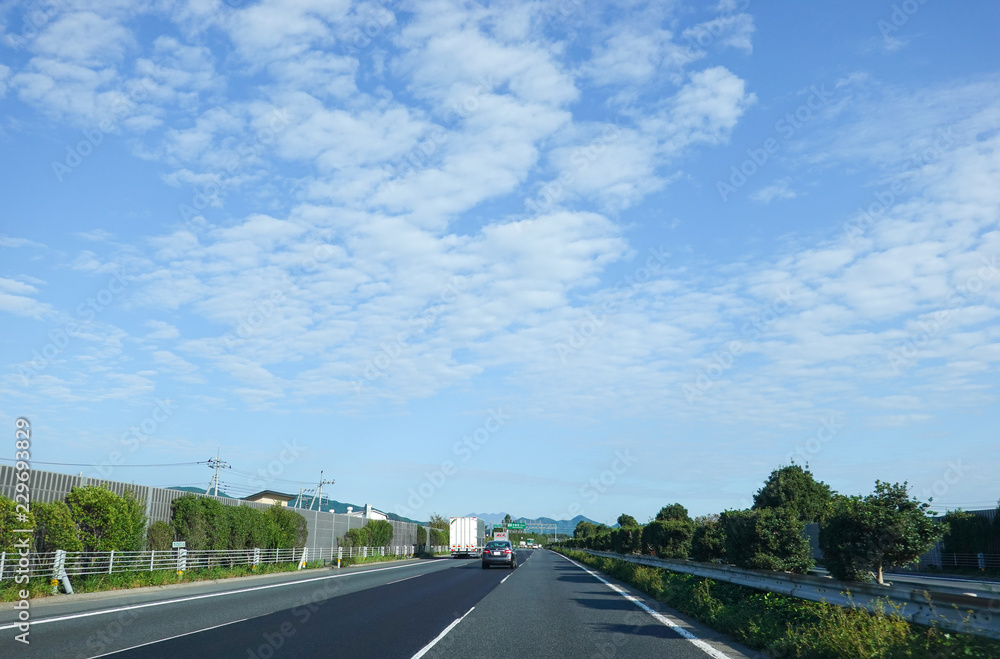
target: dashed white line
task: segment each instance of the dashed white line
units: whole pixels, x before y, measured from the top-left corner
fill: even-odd
[[[473,611],[475,607],[472,607],[468,612],[448,625],[436,638],[422,648],[419,652],[414,655],[411,659],[419,659],[424,656],[427,652],[443,638],[468,615]]]
[[[716,649],[686,629],[680,626],[665,616],[653,610],[640,600],[618,586],[609,582],[600,575],[581,564],[555,551],[555,553],[603,583],[636,605],[662,624],[669,627],[683,638],[690,642],[714,659],[733,659],[727,655]]]

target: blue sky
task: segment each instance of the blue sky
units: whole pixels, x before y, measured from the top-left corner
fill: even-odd
[[[315,486],[322,469],[331,496],[421,518],[499,509],[520,516],[587,517],[608,523],[624,511],[643,521],[676,500],[696,515],[746,506],[771,470],[794,458],[842,493],[870,493],[876,480],[905,481],[940,508],[984,508],[996,501],[1000,284],[1000,75],[995,34],[1000,8],[990,3],[900,2],[496,2],[126,2],[61,0],[51,4],[5,3],[0,11],[1,250],[0,420],[32,419],[34,460],[92,465],[41,467],[156,485],[207,484],[206,466],[138,467],[221,458],[233,466],[221,478],[232,494]]]

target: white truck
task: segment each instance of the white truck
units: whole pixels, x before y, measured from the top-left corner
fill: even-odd
[[[493,534],[493,540],[498,540],[509,541],[509,533],[505,531],[495,531]]]
[[[485,521],[476,517],[451,517],[450,522],[449,536],[451,554],[453,558],[463,556],[480,557],[485,543]]]

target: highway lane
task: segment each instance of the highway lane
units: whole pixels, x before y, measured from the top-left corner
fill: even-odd
[[[30,647],[13,641],[17,630],[9,628],[18,615],[8,604],[0,611],[0,656],[85,658],[241,620],[256,619],[279,612],[288,613],[299,626],[332,601],[381,587],[400,580],[471,566],[473,562],[442,559],[374,564],[370,566],[308,571],[195,584],[114,594],[78,595],[31,601]],[[244,648],[239,656],[248,657]]]
[[[196,656],[246,658],[349,656],[356,659],[368,657],[376,658],[411,657],[453,621],[474,606],[513,571],[499,569],[483,570],[478,560],[439,560],[450,569],[439,569],[397,578],[384,584],[323,600],[312,607],[301,606],[175,638],[165,640],[111,655],[117,659],[151,659]]]
[[[458,624],[423,655],[422,659],[448,659],[453,657],[489,654],[537,659],[573,657],[579,659],[650,658],[691,659],[744,659],[757,654],[694,622],[666,609],[658,603],[598,573],[592,573],[551,551],[537,551],[534,557],[485,598]],[[599,577],[627,592],[661,618],[656,617],[601,581]],[[680,626],[686,633],[697,637],[698,645],[665,624],[663,620]]]
[[[195,656],[253,658],[346,656],[390,658],[476,656],[501,648],[517,657],[673,657],[679,659],[742,659],[749,654],[691,621],[678,623],[711,644],[700,648],[634,603],[590,573],[551,551],[521,551],[518,570],[482,570],[478,560],[410,561],[268,579],[259,576],[235,586],[223,583],[175,590],[169,597],[162,593],[126,594],[119,598],[88,602],[66,598],[59,604],[34,607],[30,650],[11,642],[15,631],[0,625],[0,656],[75,657],[110,656],[123,659]],[[641,600],[658,616],[661,608],[656,602]],[[0,620],[9,620],[12,611],[2,610]]]

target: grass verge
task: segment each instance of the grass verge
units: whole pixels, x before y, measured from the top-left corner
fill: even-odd
[[[790,597],[609,558],[599,557],[572,550],[559,550],[565,555],[633,586],[647,594],[754,649],[763,651],[776,658],[833,659],[860,657],[875,659],[942,659],[956,657],[979,659],[997,659],[1000,655],[1000,642],[910,623],[895,613],[888,601],[882,611],[873,614],[862,608],[847,608]]]

